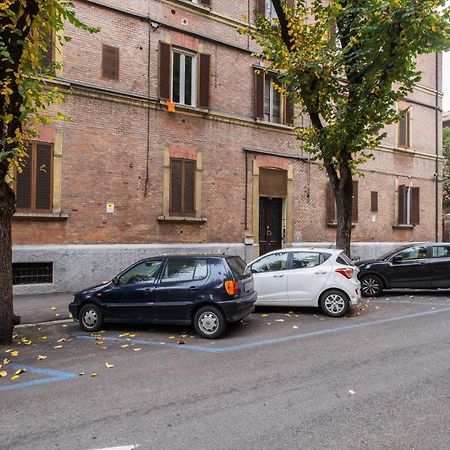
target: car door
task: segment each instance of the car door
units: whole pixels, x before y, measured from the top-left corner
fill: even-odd
[[[289,303],[293,306],[317,306],[317,298],[330,276],[333,270],[328,260],[319,252],[310,252],[302,251],[293,253],[289,268],[286,272],[287,280],[287,288]]]
[[[155,306],[155,311],[157,322],[185,323],[190,320],[190,316],[193,305],[206,283],[208,275],[208,263],[206,258],[181,257],[179,258],[168,258],[162,272],[161,278],[155,292],[156,301]]]
[[[385,270],[385,275],[388,281],[389,287],[394,288],[430,288],[432,284],[432,275],[429,270],[428,246],[419,244],[404,249],[390,257],[388,266]]]
[[[105,306],[109,318],[113,320],[136,322],[150,322],[154,320],[155,316],[154,304],[155,300],[155,289],[157,280],[163,259],[152,260],[154,259],[140,262],[123,273],[115,279],[115,285],[109,293],[109,299]]]
[[[429,263],[429,271],[432,278],[432,287],[439,288],[450,288],[450,245],[441,244],[439,245],[433,245],[431,248],[431,253]]]
[[[287,293],[287,281],[286,270],[288,258],[288,252],[277,252],[261,257],[248,267],[253,274],[254,282],[254,288],[257,293],[257,299],[256,304],[265,305],[289,305]]]

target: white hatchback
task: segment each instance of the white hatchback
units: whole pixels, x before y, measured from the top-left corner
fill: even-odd
[[[270,252],[256,259],[247,265],[247,270],[254,274],[254,287],[257,293],[256,305],[287,306],[305,306],[320,307],[325,314],[336,317],[344,315],[354,306],[358,305],[361,299],[361,286],[357,276],[358,270],[347,256],[340,250],[316,248],[290,248]]]

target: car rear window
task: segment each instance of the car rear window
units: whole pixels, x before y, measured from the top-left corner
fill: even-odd
[[[232,257],[227,257],[226,260],[233,274],[236,278],[245,278],[246,276],[245,271],[246,265],[242,258],[238,256],[230,256]]]
[[[336,260],[337,263],[345,265],[354,266],[354,263],[344,252],[340,253]]]

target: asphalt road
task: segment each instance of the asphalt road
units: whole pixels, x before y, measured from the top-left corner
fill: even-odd
[[[340,319],[327,318],[317,310],[266,309],[257,311],[244,323],[235,324],[221,340],[206,341],[194,336],[192,331],[169,327],[125,329],[114,327],[94,336],[81,332],[75,323],[21,329],[16,344],[10,348],[0,347],[0,355],[12,361],[7,367],[8,376],[0,379],[0,436],[2,449],[96,449],[137,444],[143,449],[450,449],[450,297],[443,294],[409,296],[388,295],[362,308],[358,315]],[[10,378],[19,368],[27,368],[16,381]],[[19,350],[18,356],[12,356],[8,350]]]

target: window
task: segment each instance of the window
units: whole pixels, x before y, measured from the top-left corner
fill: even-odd
[[[52,172],[53,148],[51,144],[38,143],[32,142],[28,148],[28,153],[22,173],[18,173],[16,179],[16,189],[17,209],[19,210],[48,212],[52,210]]]
[[[171,98],[173,102],[180,104],[195,106],[196,92],[196,59],[195,55],[185,53],[177,51],[173,51],[172,56],[172,85]]]
[[[102,77],[114,80],[119,80],[119,48],[107,45],[103,45],[102,50]]]
[[[432,257],[435,258],[441,258],[446,257],[446,258],[450,257],[450,247],[448,246],[433,246],[432,249]]]
[[[371,194],[371,212],[378,212],[378,192],[376,191],[372,191]]]
[[[53,283],[53,262],[36,262],[34,263],[12,263],[13,279],[13,285],[30,284]]]
[[[120,285],[124,284],[147,283],[155,282],[158,271],[162,261],[160,260],[150,260],[139,263],[127,271],[127,272],[120,276],[119,283]]]
[[[400,185],[398,191],[398,225],[418,225],[420,222],[420,189],[417,187],[413,187],[404,185]]]
[[[410,148],[410,110],[406,109],[404,112],[405,114],[398,124],[398,147],[406,148]]]
[[[207,261],[203,259],[194,259],[191,258],[187,259],[168,259],[166,267],[163,274],[162,281],[183,281],[200,280],[206,278],[207,274]]]
[[[313,267],[319,265],[324,262],[324,260],[320,253],[298,252],[299,253],[294,253],[292,263],[292,269],[299,269]]]
[[[327,224],[336,224],[336,203],[333,189],[330,182],[328,182],[327,187],[326,216]],[[352,222],[354,223],[358,222],[358,181],[353,181],[352,211]]]
[[[257,261],[252,265],[251,270],[254,273],[258,273],[276,271],[285,270],[287,262],[288,253],[275,253],[277,254],[272,254]]]
[[[160,66],[159,70],[160,96],[161,100],[170,101],[181,105],[194,106],[205,108],[209,108],[210,98],[210,55],[193,53],[174,48],[171,45],[160,42]]]
[[[170,215],[175,216],[195,216],[195,161],[189,160],[172,158],[170,161],[170,170],[171,174],[170,185]]]
[[[413,247],[409,247],[401,251],[393,256],[393,258],[398,258],[404,261],[411,260],[419,259],[423,259],[427,258],[427,247],[423,246],[415,246]]]
[[[288,97],[279,93],[276,89],[276,78],[274,74],[265,73],[262,69],[255,70],[255,114],[256,118],[267,122],[276,123],[281,123],[289,125],[293,125],[294,111],[292,103]]]

